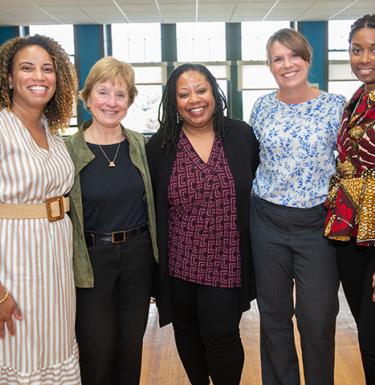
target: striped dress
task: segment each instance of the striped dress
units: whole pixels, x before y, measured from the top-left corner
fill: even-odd
[[[15,320],[17,334],[12,338],[6,329],[5,338],[0,341],[0,385],[31,384],[55,385],[64,384],[74,385],[81,384],[79,369],[77,344],[75,338],[75,292],[72,267],[72,228],[70,219],[66,214],[64,219],[52,223],[45,219],[0,219],[0,281],[9,291],[19,306],[23,317],[22,321]],[[0,203],[40,203],[51,197],[67,194],[73,183],[73,166],[61,137],[52,134],[46,128],[49,150],[41,149],[15,115],[3,109],[0,113]]]

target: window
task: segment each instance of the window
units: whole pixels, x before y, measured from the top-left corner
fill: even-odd
[[[242,39],[241,41],[243,61],[239,65],[239,87],[242,91],[243,99],[243,120],[248,121],[254,104],[258,97],[278,88],[266,62],[266,44],[268,39],[273,33],[282,28],[290,28],[290,22],[286,21],[274,21],[272,22],[244,22],[241,24],[242,32],[241,30]]]
[[[161,35],[160,24],[156,23],[139,23],[135,24],[112,24],[112,50],[113,56],[128,63],[132,63],[135,73],[135,78],[138,94],[133,104],[129,109],[127,115],[122,122],[127,128],[144,133],[154,133],[158,128],[157,113],[162,93],[162,85],[165,84],[166,76],[166,67],[164,63],[161,63]]]
[[[351,25],[353,24],[354,20],[333,20],[328,22],[329,46],[329,77],[328,88],[329,92],[343,95],[348,99],[352,96],[354,92],[361,84],[352,73],[350,68],[348,48],[349,48],[348,37]]]
[[[225,23],[221,22],[195,22],[191,23],[177,23],[176,27],[177,43],[177,60],[180,62],[201,62],[224,61],[226,60],[225,37]]]
[[[47,36],[55,40],[59,43],[69,56],[70,60],[74,64],[75,60],[74,53],[74,32],[73,25],[30,25],[29,29],[30,35],[38,34]],[[73,116],[70,121],[70,127],[64,131],[64,135],[70,135],[77,131],[77,109],[75,104],[74,106]]]
[[[156,23],[138,23],[136,24],[112,24],[112,48],[113,56],[120,60],[130,63],[161,62],[161,35],[160,24]]]

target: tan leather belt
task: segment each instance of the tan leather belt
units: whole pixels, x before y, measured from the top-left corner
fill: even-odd
[[[27,204],[7,204],[9,203],[1,204],[0,202],[0,219],[36,219],[47,218],[51,222],[53,222],[64,218],[64,214],[69,211],[69,199],[63,196],[48,198],[45,203]]]

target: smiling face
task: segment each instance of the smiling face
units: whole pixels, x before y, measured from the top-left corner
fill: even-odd
[[[207,79],[201,72],[190,70],[181,74],[176,83],[176,90],[177,110],[183,121],[183,127],[190,129],[199,129],[212,128],[213,116],[215,105],[215,101],[211,86]]]
[[[365,84],[368,90],[375,90],[375,28],[361,28],[353,35],[350,47],[350,62],[352,70],[356,77]]]
[[[87,102],[87,106],[92,114],[93,119],[93,123],[97,126],[108,128],[115,128],[119,126],[122,119],[125,117],[129,107],[129,102],[128,89],[125,83],[120,79],[115,79],[113,82],[109,80],[94,84]]]
[[[289,89],[307,85],[307,79],[310,64],[304,60],[293,51],[291,49],[277,41],[275,41],[270,48],[270,69],[280,89]]]
[[[13,97],[12,99],[13,109],[21,108],[24,110],[37,110],[42,113],[46,105],[52,98],[56,89],[56,75],[53,60],[45,49],[37,45],[30,45],[19,50],[14,56],[12,72],[9,77],[9,84],[13,89]]]

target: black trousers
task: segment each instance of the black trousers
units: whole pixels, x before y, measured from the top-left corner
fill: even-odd
[[[366,381],[366,385],[375,385],[375,304],[372,300],[372,276],[375,271],[375,247],[356,246],[354,242],[340,244],[337,248],[338,264],[339,272],[346,298],[358,328],[358,337]]]
[[[132,239],[120,244],[97,245],[89,249],[90,257],[94,273],[94,288],[77,288],[77,297],[76,331],[80,354],[80,362],[82,381],[82,385],[138,385],[140,378],[143,337],[147,323],[152,281],[152,276],[154,263],[151,242],[147,231],[136,239]]]
[[[230,289],[209,287],[187,282],[176,278],[172,278],[172,299],[173,307],[172,314],[175,339],[179,355],[192,385],[208,385],[210,377],[214,385],[239,385],[244,361],[244,354],[239,331],[239,323],[242,314],[240,292],[239,288]]]

